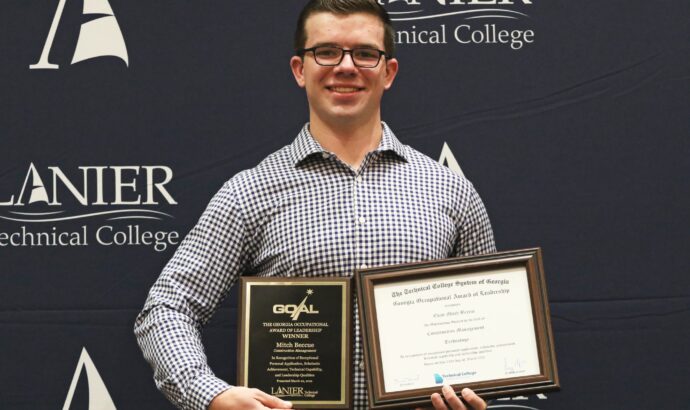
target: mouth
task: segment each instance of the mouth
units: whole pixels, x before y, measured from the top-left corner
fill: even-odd
[[[365,89],[361,87],[345,86],[327,86],[326,88],[330,91],[343,94],[347,94],[359,92],[364,90]]]

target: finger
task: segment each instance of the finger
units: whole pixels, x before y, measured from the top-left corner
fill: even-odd
[[[488,407],[485,401],[469,388],[464,388],[461,392],[463,399],[470,405],[473,410],[484,410]]]
[[[432,405],[433,405],[435,410],[448,410],[448,409],[441,395],[437,393],[433,393],[431,396]]]
[[[280,399],[274,396],[268,394],[258,389],[252,389],[254,393],[256,399],[259,401],[265,406],[271,409],[275,409],[282,408],[288,409],[292,408],[291,402]]]
[[[461,399],[460,399],[454,391],[451,386],[447,385],[443,385],[442,392],[446,401],[452,410],[467,410]]]

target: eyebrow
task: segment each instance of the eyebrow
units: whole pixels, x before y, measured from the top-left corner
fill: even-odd
[[[321,42],[323,43],[318,43],[306,48],[321,47],[339,47],[343,48],[342,46],[336,43],[328,42]],[[352,48],[362,48],[373,49],[380,50],[379,46],[373,44],[367,43],[363,43],[361,44],[357,44]]]

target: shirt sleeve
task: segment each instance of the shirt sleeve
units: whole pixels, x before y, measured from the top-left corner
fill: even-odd
[[[496,251],[493,232],[487,212],[479,195],[469,181],[466,181],[468,190],[464,194],[460,196],[463,200],[460,210],[459,224],[457,228],[458,235],[454,249],[453,256],[467,256],[497,252]]]
[[[215,376],[208,365],[201,339],[201,328],[210,318],[238,276],[247,265],[247,235],[246,223],[229,183],[226,183],[211,201],[195,226],[185,238],[151,289],[142,311],[136,319],[134,331],[139,345],[145,358],[153,368],[155,384],[177,408],[189,410],[206,409],[212,399],[230,386]]]

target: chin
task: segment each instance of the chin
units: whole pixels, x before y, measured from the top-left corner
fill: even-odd
[[[346,122],[350,123],[355,121],[362,120],[364,117],[359,113],[336,113],[338,114],[331,115],[330,118],[337,122]]]

